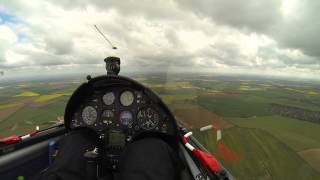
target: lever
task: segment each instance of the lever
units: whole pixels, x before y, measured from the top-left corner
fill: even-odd
[[[88,151],[84,153],[84,156],[87,161],[86,168],[87,176],[87,180],[97,180],[98,172],[97,173],[98,165],[98,160],[100,156],[97,147],[95,147],[92,151]]]

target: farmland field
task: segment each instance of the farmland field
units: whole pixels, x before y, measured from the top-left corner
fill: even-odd
[[[164,99],[174,113],[178,120],[185,126],[194,131],[195,137],[220,159],[226,167],[234,174],[237,179],[320,179],[319,163],[319,151],[314,149],[320,147],[320,122],[310,122],[303,120],[290,117],[281,116],[271,111],[274,104],[296,108],[307,111],[320,112],[320,102],[319,89],[318,85],[302,84],[292,82],[262,81],[247,81],[243,80],[233,81],[220,79],[202,80],[190,78],[188,88],[174,88],[173,82],[170,82],[171,87],[160,88],[159,81],[152,84],[149,79],[148,85],[152,85],[155,91],[164,97],[170,96],[169,100],[165,98]],[[199,132],[199,127],[204,126],[209,124],[213,125],[214,129],[207,132]],[[217,141],[216,133],[216,129],[222,129],[222,140]]]
[[[169,107],[176,117],[179,123],[193,131],[195,137],[225,165],[237,179],[320,179],[320,152],[320,119],[306,119],[304,113],[313,112],[316,116],[320,109],[320,87],[317,83],[309,82],[305,83],[281,80],[258,80],[224,77],[206,76],[202,77],[182,76],[178,75],[172,80],[156,75],[151,76],[137,75],[134,78],[155,91]],[[52,126],[60,122],[63,115],[65,106],[69,97],[81,81],[77,79],[64,79],[52,81],[23,82],[1,85],[0,92],[0,138],[15,135],[21,135],[31,132],[37,126],[44,128]],[[200,132],[199,128],[207,125],[213,125],[213,129],[205,132]],[[217,140],[216,130],[222,130],[222,139]],[[287,109],[292,109],[290,113],[280,113]],[[298,108],[299,112],[291,112]]]
[[[60,82],[44,82],[22,83],[11,85],[1,89],[0,90],[0,138],[6,137],[12,135],[21,135],[29,133],[35,129],[37,125],[42,129],[52,126],[60,122],[59,118],[63,117],[64,109],[69,97],[73,91],[79,84],[62,81]]]

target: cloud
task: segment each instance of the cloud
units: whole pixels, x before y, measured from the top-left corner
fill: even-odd
[[[187,0],[177,0],[180,6],[186,9],[195,13],[200,16],[207,17],[218,23],[234,26],[237,28],[242,28],[246,27],[252,29],[256,31],[264,31],[270,27],[268,26],[275,24],[281,16],[281,11],[280,9],[281,5],[281,1],[277,0],[267,0],[263,1],[249,0],[236,1],[238,0],[203,0],[199,1]]]
[[[177,0],[177,1],[181,7],[198,15],[205,18],[210,18],[213,22],[234,27],[240,29],[251,32],[256,32],[266,34],[277,41],[283,48],[299,49],[305,54],[319,58],[320,56],[320,37],[318,34],[320,27],[319,23],[315,23],[318,17],[320,5],[320,1],[307,0],[303,1],[295,0],[266,0],[262,1],[250,0],[239,1],[233,0],[204,0],[200,1],[186,0]]]
[[[302,1],[293,0],[294,4],[290,11],[285,14],[284,15],[282,23],[274,27],[274,30],[270,34],[274,37],[280,42],[282,46],[289,47],[296,49],[300,49],[304,53],[308,55],[320,58],[320,38],[319,34],[320,30],[320,24],[316,22],[318,22],[318,18],[320,5],[320,1],[314,1],[310,0]]]
[[[55,36],[46,37],[45,41],[46,47],[47,50],[52,52],[58,55],[61,55],[68,54],[72,53],[73,47],[74,45],[72,39],[70,39],[70,37],[64,35],[64,36],[55,35]]]
[[[0,25],[0,58],[0,63],[3,63],[5,61],[5,57],[7,50],[9,50],[12,45],[17,41],[17,36],[12,30],[12,29],[5,25]]]
[[[73,71],[70,67],[83,66],[90,66],[97,69],[102,67],[103,59],[108,55],[116,55],[122,58],[122,69],[126,71],[166,71],[171,70],[182,71],[186,70],[215,72],[219,71],[224,72],[240,71],[244,73],[252,72],[256,73],[273,74],[280,71],[289,75],[310,72],[310,76],[314,77],[320,74],[315,67],[319,67],[319,53],[320,43],[317,33],[320,27],[316,22],[316,17],[317,2],[311,1],[302,2],[295,0],[291,4],[286,0],[266,0],[257,2],[253,0],[238,1],[232,0],[211,0],[193,1],[171,0],[167,1],[157,0],[129,1],[125,3],[116,0],[102,1],[98,0],[52,1],[29,1],[18,0],[8,2],[0,7],[0,11],[11,17],[15,17],[18,21],[2,24],[0,28],[6,35],[0,37],[3,42],[0,46],[0,66],[9,69],[55,68],[62,72],[66,70]],[[97,25],[119,49],[115,53],[93,27],[93,23]],[[2,22],[4,17],[0,15]]]

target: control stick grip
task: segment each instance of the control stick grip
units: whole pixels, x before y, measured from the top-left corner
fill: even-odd
[[[87,161],[86,168],[87,180],[97,180],[98,173],[97,171],[98,165],[98,161],[99,157],[98,148],[93,149],[95,150],[85,152],[84,155],[84,156]]]

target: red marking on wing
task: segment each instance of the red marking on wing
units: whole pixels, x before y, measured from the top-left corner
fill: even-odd
[[[222,159],[227,163],[234,164],[238,164],[240,162],[241,158],[239,154],[233,151],[228,147],[221,141],[218,141],[217,146],[217,150]]]

